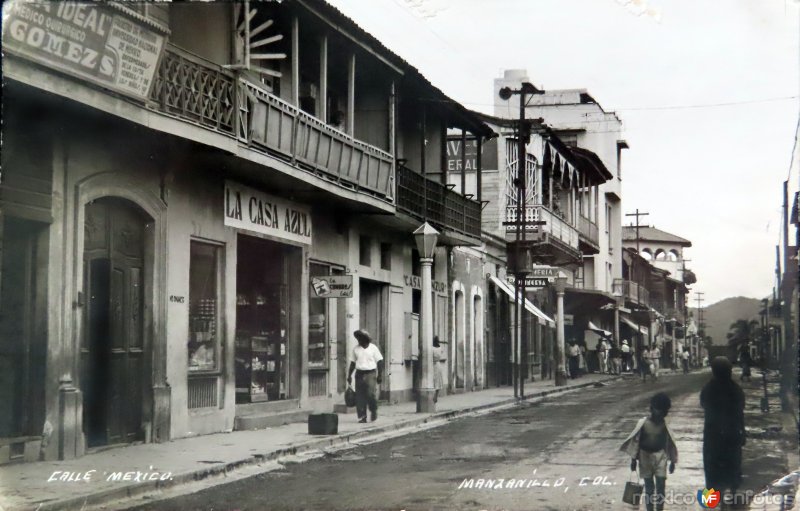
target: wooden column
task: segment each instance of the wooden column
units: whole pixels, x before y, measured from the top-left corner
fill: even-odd
[[[388,134],[389,152],[395,159],[397,158],[396,151],[396,128],[397,122],[396,99],[396,85],[393,80],[390,85],[388,108],[389,113],[388,118]]]
[[[323,35],[320,40],[320,76],[319,81],[320,85],[319,94],[319,99],[318,118],[323,122],[328,123],[327,101],[328,91],[328,35]]]
[[[355,76],[356,58],[355,54],[351,54],[348,64],[347,77],[348,75],[347,106],[347,114],[346,131],[350,136],[354,136],[354,127],[355,125],[354,120],[355,104],[354,106],[355,98]]]
[[[291,95],[291,101],[293,105],[299,108],[299,83],[300,79],[299,64],[299,21],[297,17],[292,18],[291,35],[291,65],[292,73],[291,82],[292,86]]]
[[[481,194],[482,184],[482,136],[476,134],[476,190],[477,196],[476,198],[479,203],[481,203],[482,193]]]
[[[465,172],[466,162],[466,132],[462,127],[461,134],[461,190],[462,196],[466,196],[466,176]]]

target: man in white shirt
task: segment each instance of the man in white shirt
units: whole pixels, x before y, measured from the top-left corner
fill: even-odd
[[[660,367],[660,358],[661,354],[660,350],[657,345],[653,345],[653,346],[649,353],[650,353],[651,362],[653,369],[653,377],[657,379]]]
[[[367,406],[371,413],[371,421],[375,421],[377,417],[377,393],[378,385],[382,382],[383,366],[383,357],[378,347],[371,343],[371,338],[368,332],[364,330],[358,330],[353,333],[359,344],[352,351],[350,355],[350,362],[347,380],[349,385],[352,380],[352,373],[356,372],[356,381],[355,386],[357,415],[360,423],[366,423],[367,412]]]
[[[627,371],[632,369],[630,361],[630,354],[631,352],[629,344],[627,340],[623,340],[623,345],[622,343],[621,350],[622,354],[624,371]]]

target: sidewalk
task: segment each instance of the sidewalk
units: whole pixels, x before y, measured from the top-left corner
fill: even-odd
[[[297,423],[255,431],[239,431],[182,439],[160,444],[142,444],[110,449],[72,460],[9,465],[0,467],[0,511],[23,509],[76,509],[226,474],[236,469],[303,452],[344,446],[355,440],[363,441],[390,432],[410,428],[434,421],[450,419],[476,412],[493,410],[511,406],[516,402],[512,388],[497,388],[468,393],[440,396],[436,413],[416,413],[416,404],[412,402],[381,406],[377,422],[358,424],[355,414],[339,415],[339,434],[331,436],[312,436],[307,434],[307,423]],[[569,380],[566,387],[555,387],[552,380],[525,383],[525,399],[531,399],[592,386],[598,383],[616,380],[619,376],[591,374],[576,380]]]

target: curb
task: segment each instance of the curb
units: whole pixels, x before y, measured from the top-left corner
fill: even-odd
[[[527,395],[523,398],[510,398],[497,402],[431,414],[430,416],[410,419],[383,426],[379,426],[351,433],[306,441],[289,447],[256,454],[244,459],[212,466],[175,475],[168,481],[148,481],[122,487],[103,490],[84,496],[32,504],[37,511],[50,511],[74,509],[82,509],[88,506],[96,506],[116,500],[130,498],[155,491],[170,489],[194,482],[225,475],[240,468],[259,464],[286,456],[295,455],[305,452],[343,446],[355,440],[369,439],[390,432],[411,428],[435,421],[455,419],[476,412],[502,408],[524,401],[568,392],[621,379],[619,375],[600,380],[545,390]]]

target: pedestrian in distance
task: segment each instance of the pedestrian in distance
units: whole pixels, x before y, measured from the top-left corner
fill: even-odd
[[[643,382],[647,382],[647,376],[651,373],[650,352],[647,346],[643,346],[640,357],[640,361],[639,366]]]
[[[739,357],[739,361],[741,369],[741,381],[751,381],[751,369],[750,369],[754,362],[750,354],[750,347],[748,343],[744,343],[740,349]]]
[[[587,348],[585,344],[579,343],[579,377],[589,373],[588,369],[587,358]]]
[[[569,374],[571,379],[578,378],[580,349],[574,340],[570,342],[569,353]]]
[[[729,490],[734,494],[741,480],[742,446],[746,443],[744,417],[745,398],[742,389],[732,378],[732,364],[728,358],[720,356],[711,360],[712,378],[703,388],[700,394],[700,403],[704,411],[703,452],[703,461],[706,488],[713,488],[722,492]]]
[[[671,407],[671,400],[667,394],[660,392],[652,396],[650,403],[650,415],[639,420],[635,428],[622,444],[620,450],[627,453],[631,458],[630,469],[635,472],[638,464],[640,478],[644,478],[645,494],[645,503],[647,511],[664,510],[665,488],[668,470],[672,475],[678,460],[678,451],[665,419]]]
[[[683,374],[688,374],[689,372],[689,365],[690,353],[688,347],[684,347],[681,356],[683,368]]]
[[[616,343],[612,343],[609,352],[611,363],[611,370],[612,374],[621,375],[622,353],[619,347],[617,347]]]
[[[358,422],[366,423],[368,407],[371,414],[370,421],[375,421],[377,417],[378,406],[377,399],[378,385],[382,382],[383,368],[383,357],[378,347],[374,344],[368,332],[364,330],[358,330],[353,333],[358,343],[351,352],[347,383],[351,383],[354,371],[356,378],[355,385]]]
[[[443,369],[442,365],[446,360],[446,356],[444,350],[441,346],[438,335],[433,337],[433,349],[434,379],[434,386],[435,390],[434,399],[434,403],[438,402],[438,396],[440,391],[443,387]]]
[[[623,370],[627,372],[628,371],[632,370],[631,357],[631,349],[629,344],[627,340],[623,340],[622,345],[620,349],[622,353]]]
[[[659,374],[661,351],[655,343],[651,348],[649,352],[650,356],[650,367],[653,378],[657,379]]]

